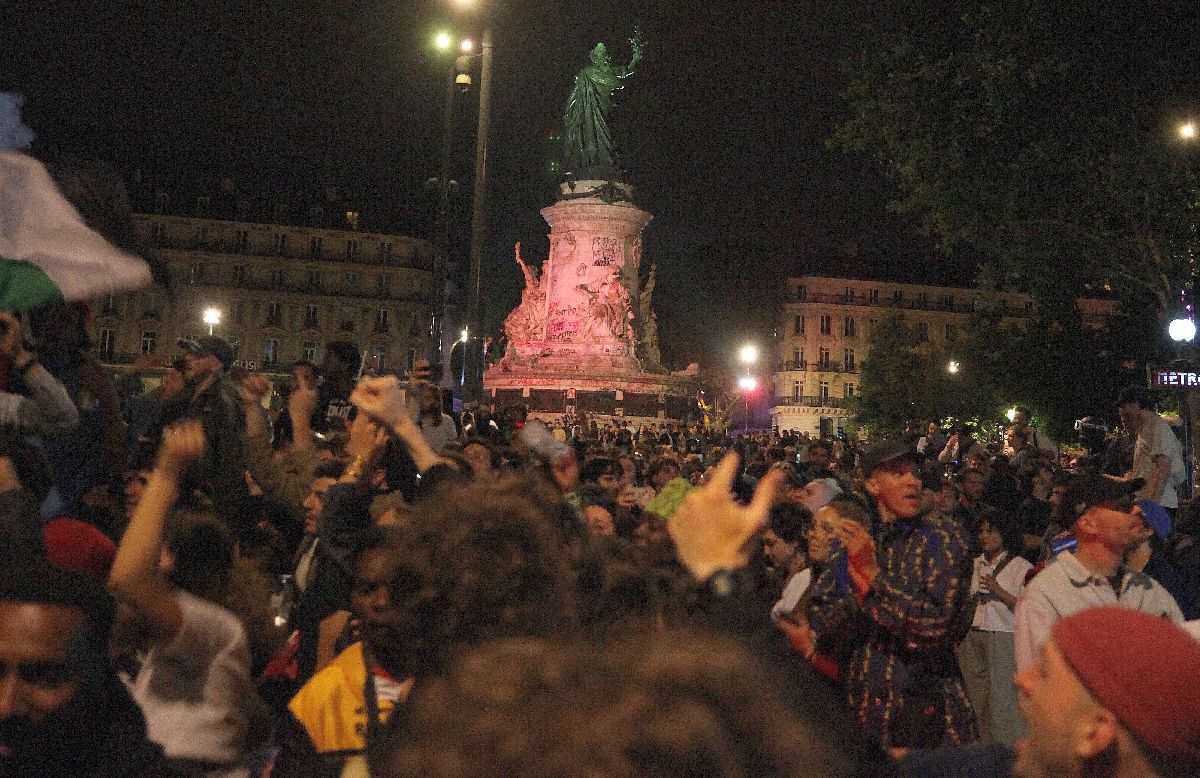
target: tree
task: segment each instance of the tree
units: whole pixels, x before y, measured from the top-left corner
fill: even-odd
[[[1198,208],[1198,154],[1180,138],[1176,127],[1200,94],[1196,4],[1188,2],[1144,3],[1125,0],[1100,4],[1083,0],[1019,0],[1007,4],[978,0],[939,4],[906,0],[847,4],[863,26],[862,44],[849,68],[849,116],[835,136],[847,148],[868,153],[884,163],[900,187],[893,207],[919,216],[947,250],[965,243],[988,258],[984,283],[1028,288],[1045,306],[1063,305],[1088,284],[1151,303],[1160,319],[1169,318],[1180,290],[1192,281],[1196,261]]]

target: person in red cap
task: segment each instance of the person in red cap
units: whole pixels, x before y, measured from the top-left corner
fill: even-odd
[[[1088,609],[1057,621],[1036,665],[1019,671],[1016,677],[1030,736],[1021,746],[1013,774],[1026,778],[1057,776],[1099,777],[1158,776],[1178,778],[1200,775],[1200,642],[1168,620],[1122,607],[1107,606]]]

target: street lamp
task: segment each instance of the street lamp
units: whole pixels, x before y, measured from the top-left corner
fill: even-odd
[[[957,375],[960,371],[961,367],[959,362],[954,360],[950,360],[947,364],[946,368],[948,373],[952,375]]]
[[[745,375],[738,378],[738,385],[742,392],[744,403],[744,415],[743,436],[748,435],[750,412],[749,406],[750,396],[757,388],[757,379],[750,375]]]
[[[203,322],[208,325],[208,334],[213,336],[214,327],[220,324],[222,314],[220,310],[213,307],[209,307],[204,310],[202,316]]]
[[[756,362],[758,358],[758,349],[756,345],[747,343],[743,345],[739,351],[739,359],[743,364],[750,365]]]
[[[1191,140],[1195,138],[1197,133],[1197,129],[1194,122],[1189,121],[1181,125],[1178,130],[1181,137],[1186,140]]]
[[[1177,343],[1190,343],[1195,339],[1197,331],[1195,323],[1189,318],[1177,318],[1169,323],[1168,328],[1168,333],[1170,338]]]

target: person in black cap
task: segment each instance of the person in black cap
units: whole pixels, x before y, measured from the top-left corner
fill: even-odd
[[[1104,605],[1119,605],[1181,622],[1183,615],[1177,603],[1163,587],[1143,572],[1128,570],[1124,564],[1124,556],[1143,542],[1150,532],[1135,501],[1135,493],[1146,484],[1141,478],[1127,481],[1086,474],[1070,480],[1062,497],[1060,511],[1063,521],[1071,526],[1076,543],[1074,551],[1063,551],[1028,583],[1017,605],[1014,616],[1014,635],[1018,670],[1036,664],[1041,647],[1057,620],[1089,607]]]
[[[207,444],[204,457],[184,480],[186,489],[198,488],[209,496],[219,510],[230,507],[247,494],[245,482],[246,459],[244,451],[245,419],[238,388],[225,375],[234,362],[234,349],[222,338],[215,336],[203,336],[195,339],[180,339],[177,343],[183,352],[180,370],[184,379],[184,388],[175,395],[164,400],[161,424],[163,428],[183,418],[194,418],[202,423]]]
[[[861,456],[867,500],[874,514],[873,531],[851,521],[841,522],[827,567],[815,583],[807,613],[810,625],[817,634],[833,634],[852,626],[862,631],[862,641],[855,649],[847,671],[847,695],[859,722],[889,747],[924,748],[973,742],[978,737],[975,718],[956,664],[951,626],[963,599],[961,590],[969,586],[970,555],[968,541],[962,529],[951,519],[938,512],[922,513],[922,484],[916,473],[918,455],[911,443],[895,440],[876,444]]]

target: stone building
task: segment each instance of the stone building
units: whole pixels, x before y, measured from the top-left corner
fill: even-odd
[[[108,364],[127,364],[144,355],[174,357],[176,338],[208,334],[204,310],[215,309],[221,317],[212,330],[235,346],[238,362],[254,370],[285,371],[293,360],[321,361],[325,344],[336,339],[352,341],[366,354],[366,368],[406,369],[426,350],[433,292],[433,249],[427,241],[405,236],[153,214],[135,214],[134,225],[144,245],[153,246],[170,269],[170,288],[153,287],[93,301],[93,337],[101,359]]]
[[[781,430],[792,430],[830,437],[844,430],[849,415],[848,400],[857,393],[859,367],[868,354],[870,334],[875,327],[898,312],[922,339],[937,347],[953,341],[972,313],[983,307],[1000,311],[1003,324],[1018,322],[1031,314],[1035,302],[1025,293],[986,292],[973,289],[813,276],[789,278],[787,302],[781,308],[777,331],[776,371],[773,378],[772,425]],[[1114,312],[1115,302],[1104,299],[1079,300],[1085,324],[1096,326]]]

